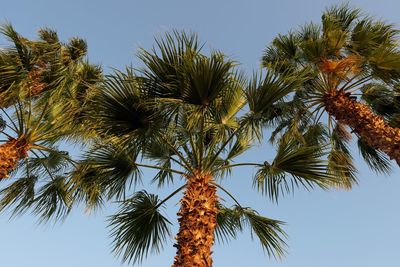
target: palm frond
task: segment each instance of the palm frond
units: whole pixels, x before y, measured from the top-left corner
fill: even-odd
[[[134,186],[140,182],[141,175],[140,171],[135,163],[136,159],[136,155],[125,150],[121,151],[110,146],[105,146],[101,147],[94,147],[91,151],[87,152],[85,157],[81,164],[85,165],[88,169],[96,170],[96,177],[95,181],[100,184],[103,189],[107,192],[109,200],[114,196],[118,199],[125,196],[125,192],[133,185]]]
[[[12,215],[17,215],[22,213],[31,207],[35,196],[35,186],[38,178],[35,176],[30,176],[26,177],[23,177],[12,183],[0,191],[0,212],[7,208],[11,209],[14,204]]]
[[[39,190],[32,204],[35,208],[33,210],[35,214],[39,216],[39,222],[45,222],[51,219],[58,220],[62,220],[69,213],[71,206],[71,200],[65,177],[57,176],[52,180],[43,185]]]
[[[268,70],[263,79],[259,78],[255,75],[249,84],[246,91],[246,96],[250,110],[250,114],[245,119],[252,123],[266,123],[274,120],[274,118],[281,116],[281,111],[278,107],[278,104],[282,102],[301,85],[305,78],[305,72],[301,73],[296,73],[296,76],[287,72],[282,74],[278,74],[273,71]]]
[[[364,142],[363,143],[362,139],[358,139],[357,144],[361,155],[364,159],[367,164],[371,169],[372,170],[378,173],[389,174],[390,174],[392,168],[390,160],[384,153],[369,146]]]
[[[28,159],[28,163],[25,167],[29,172],[35,173],[39,175],[47,175],[47,170],[55,174],[60,173],[66,171],[68,167],[71,167],[71,163],[72,161],[68,154],[68,152],[64,151],[58,151],[57,149],[53,149],[46,153],[44,153],[39,157],[32,157]]]
[[[285,255],[287,245],[284,240],[287,236],[281,227],[284,223],[280,221],[274,220],[260,215],[254,210],[250,208],[246,208],[235,205],[230,208],[228,208],[219,203],[218,205],[219,211],[217,221],[216,235],[219,241],[226,241],[232,238],[236,238],[237,233],[243,231],[244,227],[248,226],[252,232],[252,237],[257,236],[264,250],[267,252],[268,256],[272,256],[279,259]]]
[[[152,132],[160,130],[162,119],[157,113],[153,106],[142,92],[142,90],[138,81],[131,70],[128,68],[126,73],[116,71],[113,75],[107,76],[103,85],[97,90],[88,106],[86,116],[88,121],[101,136],[108,136],[113,139],[113,143],[117,141],[123,145],[131,145],[142,146],[141,142],[149,138]]]
[[[248,208],[243,208],[243,215],[245,216],[246,220],[250,227],[253,234],[257,236],[263,248],[269,256],[273,256],[276,258],[281,258],[285,255],[286,251],[286,244],[283,239],[287,237],[281,226],[283,222],[264,217],[260,215],[252,209]]]
[[[170,222],[159,212],[158,207],[160,202],[158,197],[145,191],[141,191],[136,193],[133,197],[123,202],[120,211],[116,214],[110,217],[109,222],[109,226],[111,229],[111,236],[113,239],[113,252],[122,257],[122,261],[126,261],[134,264],[140,262],[150,254],[157,253],[162,249],[163,245],[170,233],[169,226]]]
[[[83,163],[84,164],[78,164],[75,169],[69,175],[70,193],[74,202],[83,202],[86,206],[86,211],[90,212],[95,211],[103,207],[104,203],[107,198],[107,192],[102,182],[100,173],[99,172],[100,170],[93,168]]]
[[[324,189],[326,189],[337,182],[337,178],[332,175],[328,172],[328,162],[322,158],[326,155],[326,151],[319,146],[307,146],[302,144],[295,140],[283,137],[280,142],[277,153],[272,163],[265,162],[263,167],[259,169],[254,178],[254,183],[261,192],[266,194],[274,201],[278,201],[279,195],[292,192],[297,187],[302,186],[307,189],[311,189],[316,185]]]
[[[240,209],[234,208],[228,208],[220,203],[217,204],[218,209],[217,220],[217,226],[215,230],[216,237],[218,241],[223,242],[228,241],[232,238],[237,238],[237,232],[241,232],[243,229],[242,215]]]

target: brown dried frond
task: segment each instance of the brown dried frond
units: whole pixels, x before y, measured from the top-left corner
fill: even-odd
[[[360,65],[361,67],[362,59],[360,56],[354,55],[350,55],[342,59],[336,60],[325,59],[325,58],[321,59],[321,62],[318,67],[323,72],[327,74],[334,74],[340,78],[342,79],[346,79],[349,75],[354,75],[358,74],[361,70]]]

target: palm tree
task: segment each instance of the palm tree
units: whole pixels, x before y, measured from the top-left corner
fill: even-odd
[[[362,102],[357,99],[357,91],[362,94],[375,88],[386,88],[387,92],[393,93],[394,84],[398,83],[400,76],[400,53],[397,36],[398,32],[393,25],[360,15],[359,9],[351,9],[346,5],[330,7],[323,13],[321,25],[311,23],[285,35],[279,35],[265,51],[262,61],[266,68],[294,73],[308,70],[310,79],[297,89],[298,100],[306,104],[298,106],[311,110],[309,114],[316,115],[317,122],[321,118],[320,111],[324,110],[329,114],[329,125],[338,125],[330,128],[341,128],[341,132],[346,136],[352,136],[347,133],[346,126],[351,127],[351,132],[361,138],[359,142],[362,154],[370,165],[375,168],[388,169],[388,163],[382,153],[395,160],[400,166],[400,129],[391,124],[383,117],[374,113],[370,105],[371,101]]]
[[[122,255],[123,260],[136,262],[141,260],[151,252],[159,251],[170,232],[169,222],[160,210],[171,197],[184,190],[178,214],[179,228],[175,246],[178,250],[172,266],[212,266],[211,252],[216,233],[221,238],[233,237],[248,224],[268,253],[280,258],[285,252],[284,232],[281,227],[282,222],[262,216],[252,209],[244,206],[219,184],[218,180],[228,176],[234,167],[251,166],[255,168],[254,185],[276,202],[280,195],[290,192],[296,187],[312,188],[316,186],[323,188],[352,186],[351,176],[341,171],[339,164],[329,170],[328,165],[333,163],[327,161],[326,138],[316,137],[311,127],[306,128],[300,139],[285,135],[279,138],[276,156],[272,161],[248,162],[235,162],[234,160],[262,140],[264,127],[273,125],[285,110],[287,98],[303,83],[298,74],[266,72],[263,76],[256,76],[248,83],[236,67],[236,63],[217,51],[212,51],[209,56],[204,54],[196,36],[175,32],[155,41],[157,46],[151,51],[141,50],[139,57],[145,66],[135,72],[132,68],[108,75],[89,101],[86,113],[86,126],[96,133],[87,153],[70,174],[71,195],[73,199],[86,201],[88,208],[97,208],[106,200],[114,199],[121,203],[121,210],[110,219],[116,254]],[[176,181],[177,175],[184,183],[163,200],[156,195],[143,190],[126,197],[131,186],[141,180],[141,171],[144,167],[159,171],[152,180],[160,186]],[[236,204],[230,208],[224,206],[218,194],[218,190],[232,198]]]
[[[30,150],[46,148],[38,143],[55,143],[58,139],[77,134],[79,125],[77,121],[81,116],[91,87],[101,79],[101,69],[83,60],[86,53],[86,43],[81,39],[73,37],[67,45],[60,42],[55,31],[48,29],[40,29],[39,34],[39,40],[35,41],[29,40],[18,34],[10,24],[1,26],[0,32],[11,40],[12,45],[5,49],[0,50],[0,108],[3,116],[0,134],[7,138],[0,141],[0,179],[8,177],[10,172],[14,170],[20,160],[27,157]]]

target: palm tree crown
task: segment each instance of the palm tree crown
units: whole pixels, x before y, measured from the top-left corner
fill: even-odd
[[[387,156],[396,160],[400,165],[400,130],[383,117],[375,115],[372,111],[370,105],[374,106],[371,101],[374,95],[388,96],[396,92],[396,86],[400,78],[400,51],[398,47],[398,30],[392,25],[384,22],[360,15],[360,10],[350,8],[346,5],[329,7],[323,14],[321,24],[310,23],[285,35],[278,35],[265,51],[262,61],[265,67],[279,72],[286,71],[293,73],[300,71],[309,71],[309,78],[296,92],[298,98],[297,113],[303,113],[303,119],[313,117],[317,124],[323,118],[322,111],[326,111],[329,116],[329,131],[336,151],[340,151],[343,158],[351,159],[348,150],[345,146],[351,136],[347,127],[359,138],[358,142],[361,153],[367,162],[373,169],[387,173],[390,169],[390,163]],[[386,115],[395,114],[394,110],[385,112],[381,103],[381,114],[388,119]],[[357,101],[357,90],[362,96],[363,102]],[[281,129],[288,129],[287,125],[281,125]]]

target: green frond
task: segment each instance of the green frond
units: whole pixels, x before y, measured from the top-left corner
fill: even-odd
[[[71,38],[69,42],[66,47],[68,53],[68,57],[73,61],[75,61],[85,56],[87,52],[87,44],[85,40],[78,38]]]
[[[306,78],[306,72],[297,72],[295,76],[289,72],[278,74],[273,71],[267,70],[264,78],[262,79],[255,76],[253,77],[248,86],[246,92],[246,96],[250,112],[245,115],[242,123],[246,124],[246,128],[250,130],[259,139],[261,139],[261,130],[262,126],[275,124],[285,113],[287,106],[284,101],[295,92],[298,87],[302,84]]]
[[[284,240],[287,236],[281,227],[284,223],[280,221],[275,220],[259,215],[255,210],[248,208],[244,208],[242,212],[246,219],[246,221],[250,227],[253,235],[257,236],[263,248],[267,253],[270,256],[277,258],[282,258],[286,253],[286,244]]]
[[[108,136],[117,140],[121,140],[127,144],[131,144],[140,142],[148,138],[152,131],[159,131],[163,119],[158,115],[153,103],[152,105],[143,93],[139,83],[132,72],[128,71],[128,73],[116,72],[112,75],[107,76],[104,82],[104,85],[100,87],[91,99],[87,109],[87,119],[94,128],[102,136]]]
[[[374,76],[378,79],[380,79],[386,82],[390,82],[391,81],[400,79],[400,50],[397,48],[387,47],[383,47],[371,51],[371,52],[368,58],[371,69]]]
[[[332,23],[337,27],[343,31],[347,31],[351,28],[353,24],[359,17],[361,13],[361,10],[357,8],[353,8],[349,7],[349,4],[342,4],[340,5],[334,5],[326,9],[322,16],[322,22],[324,25]]]
[[[238,232],[243,232],[243,226],[241,210],[237,208],[228,208],[218,202],[217,206],[218,210],[217,217],[217,226],[215,230],[216,239],[220,242],[227,242],[232,238],[236,239]]]
[[[157,186],[160,187],[170,183],[173,183],[173,173],[170,171],[168,170],[172,168],[171,160],[167,159],[169,160],[164,160],[164,162],[159,162],[159,167],[163,168],[156,174],[156,175],[152,180],[153,183],[157,183]]]
[[[54,179],[46,183],[41,187],[37,193],[37,195],[32,203],[33,208],[33,212],[39,217],[39,222],[46,222],[52,219],[57,220],[63,220],[70,210],[71,206],[71,196],[70,196],[65,177],[60,176],[56,176]]]
[[[70,179],[69,181],[70,191],[73,201],[78,203],[83,202],[86,206],[86,211],[89,212],[95,211],[101,209],[107,199],[107,192],[100,175],[99,170],[96,169],[84,164],[78,164],[75,169],[69,175]]]
[[[120,150],[107,146],[102,147],[95,147],[86,154],[81,164],[90,169],[96,170],[96,181],[107,193],[109,199],[115,197],[119,199],[125,196],[126,190],[130,189],[132,185],[134,186],[141,181],[141,173],[136,164],[136,155],[129,153],[125,150]]]
[[[38,177],[34,176],[30,176],[24,177],[18,179],[0,191],[0,212],[7,208],[13,210],[11,215],[18,215],[24,212],[31,207],[35,196],[35,187]]]
[[[336,179],[331,184],[332,187],[340,188],[350,190],[352,186],[358,182],[356,176],[357,170],[353,162],[351,155],[339,149],[332,148],[328,155],[328,169],[329,173],[333,175]]]
[[[272,163],[265,162],[263,167],[258,170],[254,178],[254,183],[261,192],[268,195],[274,201],[278,201],[279,195],[292,192],[297,187],[302,186],[307,189],[311,189],[316,185],[324,189],[329,188],[337,179],[328,172],[328,162],[322,158],[327,154],[320,146],[306,146],[292,139],[286,138],[281,139],[276,155]]]
[[[397,101],[395,89],[391,88],[386,85],[378,83],[372,83],[367,85],[366,85],[361,89],[362,93],[362,99],[367,102],[368,105],[378,114],[387,117],[395,113],[400,113],[400,101]]]
[[[371,147],[364,142],[363,143],[362,139],[358,139],[357,144],[361,155],[367,164],[371,169],[372,170],[378,173],[381,173],[389,175],[391,173],[392,169],[391,162],[389,158],[382,152]]]
[[[145,68],[141,71],[146,80],[149,94],[156,97],[174,99],[181,99],[181,91],[184,87],[184,75],[180,72],[185,64],[192,63],[194,62],[194,58],[200,53],[201,47],[199,43],[197,35],[183,32],[174,31],[173,33],[167,33],[162,37],[156,39],[156,47],[154,47],[152,51],[141,50],[138,56],[141,61],[145,64]]]
[[[259,117],[260,119],[272,117],[278,115],[270,113],[275,111],[272,109],[273,105],[280,101],[283,101],[289,94],[294,92],[299,85],[301,84],[301,80],[299,76],[295,77],[290,74],[277,74],[272,71],[267,71],[264,78],[259,77],[259,78],[255,75],[249,84],[246,91],[246,95],[250,111],[253,117]]]
[[[247,136],[245,132],[242,132],[237,135],[236,141],[227,149],[227,155],[225,159],[226,161],[230,161],[241,155],[251,147],[253,140],[251,136]]]
[[[392,47],[396,45],[396,38],[400,31],[396,29],[394,25],[390,24],[380,21],[374,21],[370,18],[366,18],[361,20],[355,25],[353,29],[349,46],[350,50],[368,58],[374,50],[379,49],[386,47]]]
[[[26,168],[30,172],[35,173],[40,176],[48,176],[47,171],[50,171],[52,173],[60,173],[66,171],[69,166],[70,168],[72,162],[68,154],[68,152],[64,151],[59,151],[56,149],[52,149],[48,152],[44,152],[40,157],[33,157],[29,158]]]
[[[121,203],[121,210],[116,214],[110,217],[109,222],[109,226],[111,229],[111,236],[113,239],[113,252],[118,256],[122,256],[122,261],[132,263],[139,263],[150,254],[159,253],[170,234],[169,226],[170,222],[160,213],[158,205],[160,202],[158,196],[150,194],[145,191],[141,191],[136,193],[133,197]]]
[[[16,49],[15,50],[19,62],[25,69],[30,70],[30,69],[32,65],[32,55],[27,46],[26,43],[27,40],[17,33],[11,24],[3,24],[0,28],[0,34],[4,35],[4,36],[12,42],[12,48],[9,49],[12,50]]]
[[[218,205],[219,211],[217,218],[217,222],[216,235],[219,241],[227,241],[231,238],[236,238],[238,232],[242,232],[247,225],[251,231],[252,237],[257,236],[264,250],[267,252],[268,256],[272,256],[276,258],[282,258],[286,253],[286,249],[287,245],[284,240],[287,236],[281,227],[284,223],[280,221],[274,220],[260,215],[254,210],[250,208],[246,208],[235,205],[230,208],[228,208],[219,203]]]
[[[58,43],[59,41],[58,35],[56,31],[52,29],[48,28],[43,28],[38,31],[38,35],[40,39],[50,44]]]

